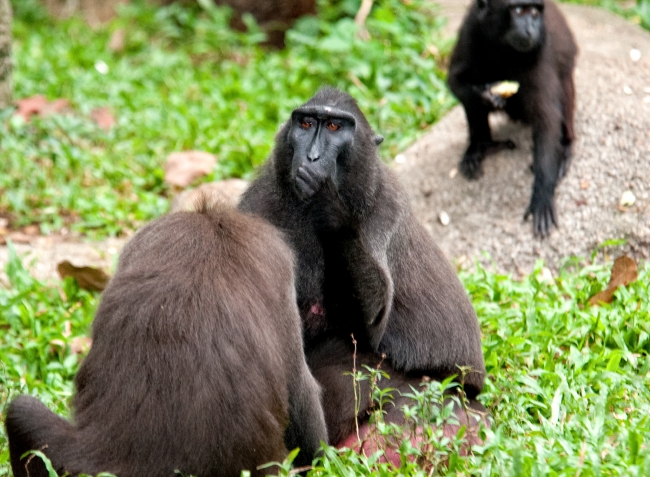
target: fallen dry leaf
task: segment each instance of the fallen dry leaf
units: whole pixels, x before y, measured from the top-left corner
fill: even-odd
[[[6,235],[0,236],[0,245],[5,245],[9,239],[11,241],[15,244],[31,244],[32,240],[34,240],[34,236],[31,236],[21,232],[11,232]]]
[[[116,29],[112,34],[108,44],[108,48],[112,51],[118,53],[122,52],[125,47],[125,31],[122,29]]]
[[[195,180],[212,172],[217,160],[216,156],[202,151],[187,151],[171,153],[168,157],[165,166],[165,181],[172,185],[183,187],[187,187]]]
[[[84,336],[79,336],[71,339],[68,342],[70,349],[73,354],[87,354],[92,344],[92,339],[88,337]],[[66,343],[62,340],[58,339],[54,339],[50,341],[50,345],[58,347],[65,349]]]
[[[43,95],[36,95],[31,97],[17,100],[16,102],[17,106],[16,115],[22,116],[27,123],[33,115],[45,116],[51,114],[61,112],[69,108],[69,102],[65,99],[59,99],[49,102]]]
[[[589,304],[593,306],[601,303],[611,303],[613,300],[615,290],[620,286],[626,286],[635,281],[638,276],[637,264],[634,260],[626,255],[623,255],[615,260],[612,270],[611,276],[607,288],[590,298]]]
[[[38,224],[33,224],[27,226],[23,228],[23,233],[28,236],[38,236],[41,234],[40,227]]]
[[[108,107],[100,107],[92,110],[90,114],[92,120],[103,130],[108,131],[114,127],[116,123],[116,119],[111,112]]]
[[[92,338],[85,336],[78,336],[72,338],[69,342],[70,347],[73,354],[85,354],[89,351],[92,344]]]
[[[82,289],[97,291],[103,291],[111,277],[101,269],[93,267],[77,267],[66,260],[58,264],[57,267],[58,272],[62,279],[69,276],[74,278]]]

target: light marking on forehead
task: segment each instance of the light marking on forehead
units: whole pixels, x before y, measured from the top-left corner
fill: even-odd
[[[324,108],[326,112],[329,112],[327,113],[331,112],[331,108],[327,106],[324,107],[326,108]]]

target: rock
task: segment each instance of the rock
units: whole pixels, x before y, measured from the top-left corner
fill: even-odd
[[[241,196],[248,187],[249,182],[241,179],[230,179],[226,180],[203,184],[195,189],[184,191],[173,198],[170,211],[173,212],[192,208],[197,200],[204,194],[208,199],[209,203],[220,202],[236,206]]]
[[[212,172],[217,160],[216,156],[206,152],[200,151],[184,151],[171,153],[167,158],[165,165],[165,181],[171,185],[183,188],[188,186],[195,180]]]

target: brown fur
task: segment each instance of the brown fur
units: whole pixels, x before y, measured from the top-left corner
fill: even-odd
[[[292,255],[277,230],[263,220],[230,209],[209,209],[200,204],[198,212],[177,212],[152,222],[139,231],[123,250],[115,275],[103,295],[93,326],[93,346],[75,378],[77,392],[73,399],[74,425],[60,418],[33,397],[20,396],[11,403],[6,420],[14,476],[26,477],[25,460],[19,456],[30,449],[43,449],[58,472],[95,474],[105,470],[120,476],[173,476],[176,469],[189,476],[239,476],[242,469],[250,469],[256,476],[255,466],[285,458],[288,448],[301,447],[299,463],[309,463],[321,441],[327,439],[318,386],[308,370],[302,348],[300,321],[295,301]],[[33,458],[28,468],[30,477],[47,476],[39,458]]]

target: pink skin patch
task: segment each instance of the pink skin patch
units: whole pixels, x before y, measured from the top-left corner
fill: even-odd
[[[385,454],[378,461],[383,463],[387,462],[398,468],[401,466],[399,450],[399,443],[388,443],[384,437],[375,433],[371,435],[371,431],[374,425],[365,423],[359,426],[359,436],[354,432],[340,442],[336,444],[336,448],[349,448],[360,454],[370,456],[382,448]],[[461,455],[467,455],[471,446],[484,444],[477,434],[477,431],[467,430],[465,436],[466,442],[461,445]],[[453,439],[457,434],[459,430],[459,426],[448,424],[444,426],[444,436],[448,438]],[[423,428],[418,427],[416,434],[411,440],[414,447],[417,447],[422,441]]]
[[[380,449],[384,449],[384,454],[378,461],[382,463],[389,462],[398,469],[401,465],[399,451],[386,443],[385,439],[381,436],[376,434],[369,436],[371,429],[371,425],[366,423],[359,426],[359,436],[354,432],[335,446],[341,448],[346,447],[352,449],[356,452],[368,456],[372,455]],[[412,440],[414,447],[421,441],[421,437],[417,437]],[[358,436],[361,440],[360,443]]]
[[[325,311],[321,304],[320,303],[316,303],[311,306],[310,311],[313,315],[319,316],[323,316],[325,315]]]

